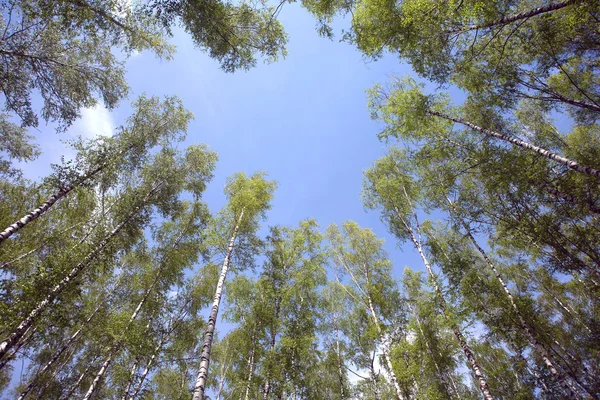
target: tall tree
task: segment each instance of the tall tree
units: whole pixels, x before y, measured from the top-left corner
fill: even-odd
[[[141,96],[133,105],[133,113],[115,137],[75,142],[74,146],[77,153],[74,162],[68,162],[62,166],[54,166],[55,173],[47,178],[46,186],[54,193],[43,203],[0,232],[0,243],[45,213],[59,200],[78,188],[100,184],[102,190],[107,191],[114,187],[116,176],[125,172],[132,173],[148,159],[151,150],[157,146],[167,146],[174,141],[184,140],[189,121],[193,115],[183,107],[181,100],[175,97],[167,97],[163,102],[156,97],[148,98]]]
[[[343,224],[341,231],[336,225],[328,226],[327,235],[332,247],[332,262],[343,275],[349,277],[352,292],[348,292],[357,307],[364,307],[370,317],[378,335],[387,370],[395,390],[396,397],[401,400],[405,398],[393,368],[390,356],[390,338],[386,332],[387,327],[396,323],[395,319],[398,318],[399,296],[395,283],[391,276],[391,264],[382,248],[382,241],[376,238],[375,234],[369,229],[361,229],[355,222],[347,222]]]
[[[140,170],[138,178],[124,185],[125,192],[120,198],[114,217],[117,222],[96,242],[91,242],[90,250],[83,259],[76,261],[75,267],[64,266],[62,275],[59,269],[54,272],[48,281],[39,283],[45,284],[46,289],[25,300],[22,315],[18,312],[6,322],[6,338],[0,345],[0,351],[3,357],[8,350],[20,342],[27,329],[38,320],[41,314],[51,307],[56,299],[62,297],[65,291],[71,291],[79,285],[74,281],[95,264],[97,259],[113,255],[120,248],[113,245],[115,239],[123,240],[121,249],[126,249],[138,240],[143,233],[143,229],[148,223],[154,207],[164,215],[172,215],[182,207],[178,197],[182,191],[187,190],[199,197],[205,186],[205,181],[211,177],[216,155],[203,146],[195,146],[188,149],[184,155],[178,154],[173,150],[166,149],[150,158],[150,162]]]
[[[275,183],[267,181],[264,173],[256,173],[248,177],[243,173],[238,173],[228,179],[225,189],[225,193],[228,199],[228,203],[215,219],[214,223],[215,229],[214,235],[218,250],[224,252],[224,259],[215,292],[214,298],[203,341],[201,359],[197,377],[193,390],[193,400],[200,400],[204,398],[209,367],[212,343],[220,304],[225,281],[235,249],[237,256],[241,259],[251,257],[255,250],[256,238],[256,233],[259,227],[260,220],[265,218],[265,213],[270,207],[270,203],[275,187]],[[225,235],[229,231],[228,241],[224,242]]]
[[[478,381],[480,389],[486,399],[493,399],[487,381],[472,350],[469,346],[458,324],[452,320],[452,312],[449,308],[431,265],[424,252],[423,247],[421,228],[415,211],[412,204],[419,195],[418,187],[407,173],[401,170],[399,165],[393,154],[377,161],[374,166],[365,173],[365,203],[368,208],[381,210],[382,217],[387,223],[391,232],[401,240],[410,240],[418,252],[429,274],[430,280],[438,299],[440,309],[451,324],[451,328],[464,352],[470,366]]]

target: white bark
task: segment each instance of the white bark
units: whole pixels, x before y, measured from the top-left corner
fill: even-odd
[[[486,135],[492,137],[508,142],[517,146],[534,152],[568,167],[578,172],[586,174],[600,178],[600,170],[593,168],[584,166],[573,160],[561,156],[538,146],[533,145],[522,140],[504,135],[504,134],[481,127],[460,118],[455,118],[442,113],[431,110],[429,110],[425,113],[435,116],[457,123],[461,124]]]
[[[238,218],[232,235],[230,239],[227,251],[223,263],[221,272],[216,289],[206,331],[205,330],[204,339],[199,370],[193,392],[192,400],[204,400],[204,395],[210,360],[212,344],[218,313],[222,293],[230,261],[233,251],[238,230],[244,214],[244,210],[242,210]]]
[[[493,400],[486,380],[472,351],[466,342],[464,336],[458,327],[453,321],[449,320],[451,328],[469,363],[474,373],[479,384],[480,389],[483,395],[486,400]],[[435,275],[423,251],[421,243],[416,237],[412,228],[400,214],[396,208],[397,217],[400,219],[404,226],[420,256],[429,274],[430,279],[440,303],[440,307],[446,317],[448,316],[446,304],[443,294],[437,283]]]
[[[67,195],[79,185],[92,177],[97,173],[103,169],[106,164],[104,164],[90,171],[80,178],[74,183],[66,186],[51,196],[41,205],[37,208],[32,210],[20,219],[6,228],[4,231],[0,232],[0,244],[29,223],[42,215],[59,200]]]
[[[19,325],[15,330],[10,333],[9,337],[0,344],[0,359],[4,357],[7,351],[14,346],[19,343],[25,332],[37,319],[46,309],[79,274],[95,259],[108,244],[120,231],[145,205],[148,200],[158,189],[162,185],[160,184],[154,187],[146,196],[140,205],[136,206],[132,212],[107,235],[93,250],[56,285],[52,288],[45,298],[39,303]]]

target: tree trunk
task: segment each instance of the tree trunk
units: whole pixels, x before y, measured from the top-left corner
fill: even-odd
[[[42,376],[45,372],[49,370],[50,368],[71,345],[79,336],[88,323],[90,322],[99,310],[103,305],[103,303],[101,303],[84,322],[80,328],[74,333],[60,349],[54,353],[52,357],[36,375],[21,394],[19,395],[18,400],[22,400],[26,397],[36,384],[38,377]]]
[[[133,394],[129,398],[129,400],[133,400],[137,396],[140,391],[142,387],[146,377],[150,371],[156,358],[157,358],[166,342],[168,338],[176,328],[177,324],[184,313],[184,309],[189,302],[189,299],[181,308],[177,316],[176,317],[172,317],[169,323],[169,329],[164,334],[161,339],[159,343],[154,349],[153,353],[144,370],[140,376],[139,381],[137,385],[134,390]]]
[[[342,366],[342,362],[339,341],[339,331],[337,327],[337,317],[335,321],[336,325],[336,355],[338,367],[338,371],[340,387],[340,392],[341,396],[340,400],[345,400],[346,398],[344,387],[344,375]]]
[[[130,375],[127,382],[126,386],[120,400],[126,400],[128,396],[135,379],[135,374],[139,366],[139,361],[140,361],[139,357],[135,359],[135,360],[130,371]]]
[[[116,353],[120,347],[120,343],[116,343],[111,349],[108,356],[105,360],[100,369],[96,375],[84,397],[83,396],[83,400],[89,400],[95,391],[98,387],[101,381],[109,367]]]
[[[95,356],[93,360],[89,363],[87,367],[82,374],[81,374],[76,382],[71,388],[67,394],[64,398],[64,399],[68,399],[70,400],[72,398],[72,394],[76,391],[79,385],[80,385],[84,378],[92,367],[98,356]]]
[[[100,381],[101,381],[113,360],[120,350],[122,346],[121,340],[118,340],[112,347],[109,354],[88,390],[83,400],[89,400],[99,385]],[[125,327],[125,331],[127,331],[131,325],[136,319],[143,306],[146,302],[154,288],[158,282],[161,275],[162,267],[164,266],[164,262],[162,262],[153,281],[146,291],[130,317]],[[147,331],[150,327],[151,321],[149,321],[146,327]]]
[[[472,351],[468,345],[462,333],[454,321],[448,318],[448,314],[445,300],[442,292],[438,285],[431,266],[428,261],[423,251],[420,241],[418,241],[411,226],[406,223],[402,217],[401,219],[406,229],[406,230],[410,235],[411,239],[427,269],[433,286],[440,304],[440,307],[451,325],[451,328],[469,363],[479,383],[480,390],[482,391],[483,395],[486,400],[493,400],[486,380]]]
[[[252,338],[253,344],[253,345],[250,358],[249,359],[249,373],[246,387],[245,396],[245,400],[249,400],[249,398],[251,383],[253,377],[254,371],[255,361],[254,363],[255,349],[254,337]]]
[[[387,344],[387,340],[385,340],[381,326],[373,305],[372,300],[369,294],[367,294],[367,298],[370,311],[372,317],[377,329],[382,345],[382,350],[390,376],[392,382],[397,396],[399,400],[403,400],[402,392],[400,387],[396,376],[392,368],[392,364],[389,355],[389,347]]]
[[[153,353],[144,370],[140,376],[140,379],[133,393],[129,398],[129,400],[133,400],[137,396],[141,389],[143,385],[144,381],[150,370],[152,366],[154,361],[157,357],[163,346],[166,339],[166,335],[161,342],[155,348]]]
[[[492,137],[508,142],[517,146],[534,152],[568,167],[578,172],[586,174],[600,178],[600,170],[580,165],[578,162],[566,158],[542,148],[531,144],[516,138],[510,137],[500,133],[476,125],[460,118],[455,118],[439,112],[431,110],[427,110],[426,113],[430,115],[435,116],[457,123],[461,124],[486,135]]]
[[[218,313],[221,298],[224,284],[231,257],[233,252],[237,233],[245,211],[242,209],[237,221],[232,235],[230,239],[226,255],[224,259],[222,268],[216,290],[210,315],[208,321],[208,325],[204,335],[204,339],[199,370],[196,382],[194,387],[192,400],[204,400],[204,395],[210,359],[212,344]]]
[[[455,33],[461,33],[481,29],[499,26],[504,26],[513,22],[530,18],[542,14],[558,10],[573,4],[577,2],[577,0],[569,0],[560,2],[547,5],[526,11],[512,16],[508,16],[486,23],[472,25],[446,32],[450,34]]]
[[[4,231],[0,232],[0,244],[29,223],[45,213],[50,208],[59,200],[64,197],[81,184],[102,170],[106,164],[102,164],[102,165],[90,171],[73,183],[62,188],[56,193],[51,196],[41,205],[37,209],[32,210],[20,219],[6,228]]]
[[[568,398],[576,398],[577,389],[574,387],[573,383],[568,380],[559,372],[550,359],[548,354],[545,348],[537,339],[528,323],[525,320],[522,314],[515,303],[514,298],[511,292],[504,281],[501,275],[489,258],[485,252],[479,245],[471,233],[469,227],[462,219],[461,222],[466,231],[468,237],[473,245],[483,257],[486,263],[502,287],[518,320],[520,327],[525,333],[529,343],[539,355],[554,378],[564,389]],[[453,204],[448,199],[451,205]]]
[[[71,281],[73,281],[101,252],[108,244],[135,215],[142,210],[143,206],[162,184],[158,184],[146,196],[140,205],[139,205],[102,240],[95,249],[91,252],[56,285],[52,288],[48,294],[29,314],[9,336],[0,345],[0,359],[2,359],[8,350],[19,343],[25,332],[37,319],[44,310],[58,297]]]
[[[378,379],[377,374],[375,373],[373,364],[372,362],[370,368],[371,378],[371,382],[373,387],[374,395],[375,400],[381,400],[381,396]]]
[[[13,361],[21,348],[24,345],[28,342],[36,331],[37,328],[33,328],[29,327],[23,335],[24,339],[17,344],[13,349],[12,353],[5,356],[3,360],[0,361],[0,371],[8,364]]]
[[[267,374],[263,388],[263,400],[267,400],[271,389],[270,384],[269,377]],[[270,349],[270,353],[273,354],[275,349],[276,339],[276,335],[277,333],[274,328],[271,332]],[[275,301],[275,311],[274,320],[277,321],[280,311],[280,305],[281,297],[277,297]]]

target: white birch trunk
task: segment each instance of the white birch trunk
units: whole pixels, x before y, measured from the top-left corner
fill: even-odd
[[[83,177],[78,179],[72,184],[66,186],[51,196],[41,205],[37,208],[32,210],[16,222],[10,225],[0,233],[0,244],[29,223],[45,213],[50,208],[59,200],[67,195],[79,185],[95,175],[95,174],[99,172],[104,168],[106,164],[104,164],[86,173]]]
[[[192,400],[204,400],[204,394],[207,379],[214,333],[217,320],[218,312],[224,284],[229,266],[230,261],[233,251],[238,230],[244,214],[243,208],[237,220],[232,236],[231,236],[226,254],[224,259],[213,302],[210,315],[208,321],[208,325],[204,335],[204,339],[199,370],[193,392]]]
[[[483,395],[486,400],[494,400],[489,390],[488,384],[472,351],[468,345],[461,331],[453,321],[449,320],[451,324],[451,328],[469,363],[474,373],[479,384],[480,389]],[[440,303],[440,306],[445,316],[448,316],[446,307],[446,303],[441,290],[437,283],[435,275],[423,251],[420,241],[418,241],[411,226],[406,223],[403,218],[399,216],[406,230],[410,235],[412,241],[429,273],[430,279]]]
[[[367,294],[367,298],[370,311],[372,317],[377,329],[382,345],[382,350],[390,376],[392,382],[397,396],[399,400],[403,400],[402,392],[400,387],[396,376],[393,370],[391,360],[389,356],[389,347],[383,335],[383,332],[380,324],[379,319],[375,311],[370,295]]]
[[[576,398],[577,389],[572,382],[564,377],[558,370],[550,359],[549,355],[543,345],[537,339],[528,323],[525,320],[522,314],[515,303],[513,295],[507,286],[502,276],[491,261],[483,249],[479,245],[471,233],[467,224],[461,221],[471,242],[478,251],[480,253],[502,287],[510,303],[512,308],[518,319],[520,327],[526,334],[529,343],[541,357],[544,363],[554,378],[564,389],[567,397],[572,399]]]
[[[36,375],[24,390],[19,394],[18,400],[23,400],[29,393],[33,388],[37,382],[37,378],[42,375],[51,368],[54,364],[60,357],[71,345],[79,336],[83,330],[87,325],[93,318],[102,306],[104,304],[100,304],[84,322],[80,328],[74,333],[60,349],[56,351],[48,362],[44,366]]]
[[[62,292],[67,286],[72,281],[93,261],[108,244],[112,238],[116,236],[120,231],[143,207],[148,200],[162,184],[158,184],[146,196],[142,203],[138,206],[101,241],[95,249],[91,252],[56,285],[52,288],[48,294],[10,334],[0,345],[0,358],[1,360],[9,349],[18,344],[26,330],[35,322],[40,315]]]
[[[467,26],[462,28],[449,31],[446,33],[460,33],[499,26],[504,26],[513,22],[527,19],[542,14],[558,10],[575,3],[578,0],[568,0],[566,1],[550,4],[532,9],[512,16],[508,16],[486,23]]]
[[[254,363],[255,351],[254,337],[253,339],[253,345],[250,358],[249,359],[249,372],[244,399],[249,400],[249,398],[251,383],[253,377],[254,371],[255,361]]]
[[[568,167],[578,172],[586,174],[600,178],[600,170],[593,168],[584,166],[573,160],[564,157],[540,147],[531,144],[519,139],[511,137],[505,135],[476,125],[460,118],[455,118],[439,112],[431,110],[425,112],[430,115],[436,116],[450,121],[461,124],[486,135],[492,137],[508,142],[517,146],[534,152]]]

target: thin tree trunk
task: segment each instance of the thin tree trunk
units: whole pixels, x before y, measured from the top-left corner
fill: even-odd
[[[529,343],[536,351],[542,359],[544,363],[554,378],[564,389],[568,398],[576,398],[577,390],[572,383],[561,374],[550,359],[548,354],[545,348],[537,339],[528,323],[525,320],[515,302],[512,294],[501,275],[489,258],[485,252],[479,245],[471,233],[469,227],[462,219],[461,222],[466,231],[468,237],[473,245],[483,257],[486,263],[502,287],[510,303],[512,308],[518,319],[520,327],[525,333]],[[451,206],[453,205],[448,198]]]
[[[161,339],[159,343],[154,349],[153,353],[144,370],[140,376],[139,381],[133,393],[129,398],[129,400],[133,400],[138,394],[140,392],[146,377],[150,371],[152,367],[154,362],[160,353],[167,340],[171,333],[175,330],[180,319],[184,313],[184,309],[190,301],[188,300],[181,308],[177,316],[176,317],[172,317],[169,323],[169,329],[164,334]]]
[[[565,311],[567,315],[575,319],[580,324],[591,334],[594,334],[591,328],[579,317],[578,313],[568,307],[552,292],[550,288],[545,285],[539,280],[538,281],[543,288],[543,292],[547,294],[559,305],[561,309]]]
[[[371,382],[373,386],[373,388],[375,400],[381,400],[381,396],[379,384],[377,374],[376,374],[374,369],[373,362],[371,362],[370,370],[371,376]],[[373,356],[374,358],[375,356],[375,352]]]
[[[120,344],[115,344],[111,349],[109,355],[105,360],[95,377],[83,398],[83,400],[89,400],[99,385],[101,380],[104,376],[110,365],[116,353],[120,347]]]
[[[370,311],[372,317],[377,329],[382,345],[382,350],[389,372],[396,394],[399,400],[403,400],[402,392],[400,387],[396,376],[392,368],[392,364],[389,355],[389,347],[384,337],[380,322],[374,308],[371,297],[367,293],[367,298]]]
[[[109,354],[88,390],[83,400],[89,400],[98,387],[100,382],[106,373],[115,356],[118,354],[122,346],[121,340],[118,340],[112,347]],[[125,327],[125,332],[137,318],[143,306],[146,302],[159,280],[164,264],[164,260],[163,260],[150,287],[146,290],[142,298],[131,315]],[[150,327],[151,321],[149,321],[146,327],[147,331]],[[180,239],[181,235],[176,242]]]
[[[469,363],[478,381],[481,392],[486,400],[493,400],[486,380],[474,355],[467,343],[462,333],[454,321],[449,318],[445,298],[444,300],[443,294],[437,283],[435,275],[424,253],[420,242],[415,235],[411,226],[401,217],[400,218],[410,236],[412,241],[429,273],[430,279],[443,312],[451,326],[451,328]],[[396,208],[396,212],[400,215]]]
[[[439,112],[431,110],[427,110],[426,113],[430,115],[435,116],[457,123],[461,124],[486,135],[492,137],[508,142],[517,146],[534,152],[568,167],[578,172],[586,174],[600,178],[600,170],[584,166],[573,160],[564,157],[540,147],[531,144],[516,138],[510,137],[498,132],[493,131],[476,125],[460,118],[455,118]]]
[[[0,361],[0,369],[1,371],[4,367],[15,359],[17,354],[23,345],[25,345],[31,338],[35,332],[37,328],[32,329],[29,327],[24,334],[24,339],[17,344],[13,349],[12,353],[5,356],[3,360]]]
[[[135,379],[135,374],[139,366],[139,364],[140,360],[138,356],[135,360],[130,371],[130,375],[128,379],[127,383],[122,396],[121,395],[121,400],[126,400],[128,396]]]
[[[250,358],[249,359],[249,373],[246,388],[244,400],[249,400],[249,398],[251,383],[253,377],[254,371],[255,361],[254,363],[255,351],[255,347],[254,336],[253,339],[252,337],[253,345]]]
[[[64,398],[66,399],[70,399],[72,398],[72,394],[76,391],[79,385],[80,385],[84,378],[92,367],[98,356],[95,356],[93,360],[89,363],[87,367],[82,374],[81,374],[76,382],[71,388],[67,394]]]
[[[268,400],[268,395],[269,397],[271,387],[270,386],[269,376],[267,375],[265,378],[265,382],[263,388],[263,400]],[[275,301],[275,309],[274,320],[276,324],[278,317],[279,319],[281,297],[277,297]],[[270,353],[273,354],[275,349],[276,337],[277,332],[273,329],[271,333],[270,348]]]
[[[150,191],[139,206],[135,207],[133,211],[120,223],[100,242],[96,248],[92,251],[57,284],[52,288],[48,294],[29,314],[9,336],[0,345],[0,358],[1,360],[9,349],[18,344],[26,330],[35,322],[42,312],[58,297],[71,281],[73,281],[101,252],[108,244],[135,215],[140,212],[145,204],[161,185],[160,183]]]
[[[204,339],[199,370],[196,382],[194,387],[192,400],[204,400],[204,395],[210,360],[213,339],[222,292],[230,261],[234,248],[237,233],[244,214],[243,208],[237,220],[232,236],[231,236],[226,254],[224,259],[222,268],[216,290],[210,315],[208,321],[208,325],[204,335]]]
[[[129,398],[129,400],[133,400],[137,396],[141,389],[143,385],[145,379],[151,369],[154,361],[157,357],[163,346],[166,339],[166,335],[161,342],[155,348],[153,353],[144,370],[140,376],[140,379],[133,393]]]
[[[103,301],[91,314],[84,322],[81,326],[67,341],[60,349],[55,352],[51,358],[30,382],[23,392],[19,395],[18,400],[22,400],[26,397],[36,384],[38,378],[44,374],[52,366],[71,345],[79,336],[83,330],[87,325],[93,318],[97,313],[103,305]]]
[[[62,188],[56,193],[51,196],[41,205],[37,208],[32,210],[20,219],[6,228],[4,231],[0,232],[0,244],[29,223],[45,213],[50,208],[59,200],[64,197],[81,184],[92,177],[103,169],[106,164],[102,164],[102,165],[88,172],[82,177],[78,179],[72,184],[70,184]]]
[[[472,25],[446,32],[448,33],[459,33],[499,26],[504,26],[513,22],[526,19],[545,13],[555,11],[576,3],[579,0],[568,0],[566,1],[560,2],[547,5],[526,11],[512,16],[508,16],[486,23]]]
[[[340,387],[341,400],[345,400],[346,398],[344,387],[344,376],[341,357],[339,341],[339,331],[337,327],[337,317],[335,321],[336,325],[336,355],[338,367],[338,371]]]

